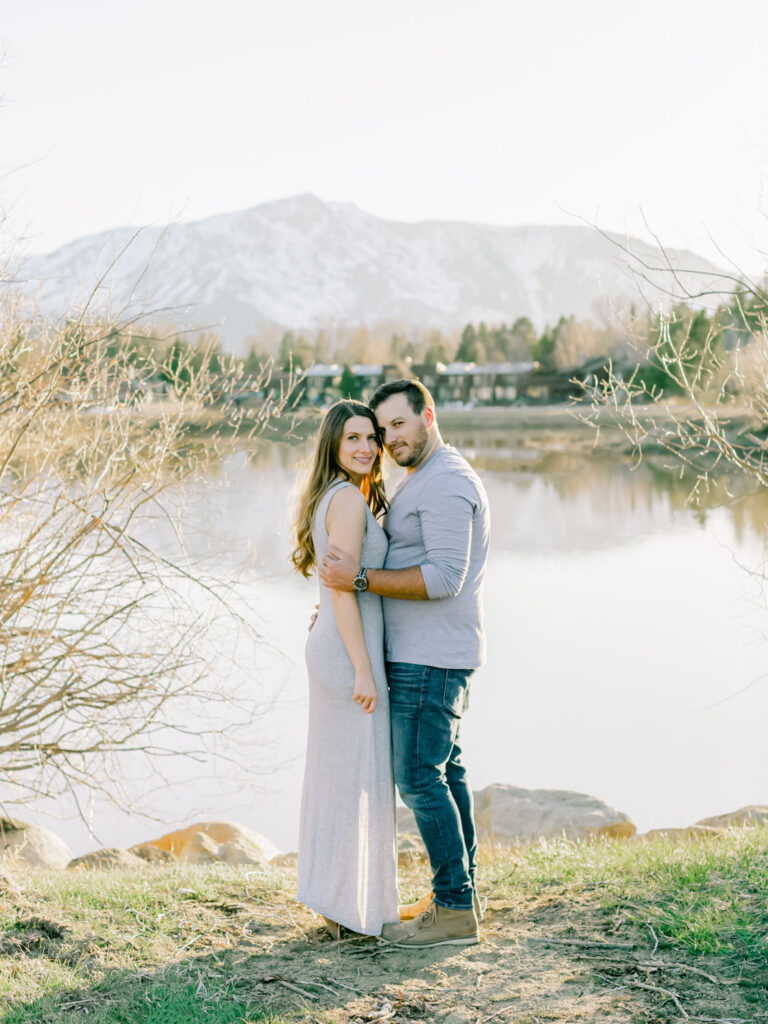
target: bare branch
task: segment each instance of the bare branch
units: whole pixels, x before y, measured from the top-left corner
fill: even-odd
[[[167,785],[159,763],[173,754],[204,762],[213,751],[233,765],[243,761],[237,743],[269,705],[269,693],[255,698],[230,643],[233,633],[260,642],[233,583],[191,568],[172,508],[186,482],[198,479],[242,437],[254,438],[268,431],[273,419],[291,408],[293,380],[273,386],[268,365],[249,379],[236,359],[220,352],[215,339],[193,346],[178,333],[137,330],[138,317],[119,322],[88,318],[88,304],[74,320],[61,324],[19,318],[10,296],[0,297],[0,569],[0,796],[7,805],[68,793],[81,808],[80,792],[106,794],[121,806],[133,809],[134,797],[124,785],[123,758],[141,756],[160,784]],[[174,552],[155,538],[157,517],[172,525]],[[246,413],[232,398],[246,388],[264,397]]]

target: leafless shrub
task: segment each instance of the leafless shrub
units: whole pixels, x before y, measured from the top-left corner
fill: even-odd
[[[652,265],[627,250],[625,255],[641,281],[651,282],[652,271],[656,300],[661,293],[667,304],[656,316],[635,317],[631,330],[636,358],[633,368],[626,358],[621,367],[610,361],[605,371],[579,383],[584,394],[575,402],[575,413],[598,431],[607,423],[621,429],[638,461],[651,452],[672,456],[668,463],[691,481],[691,499],[710,489],[714,480],[730,479],[737,490],[768,484],[768,289],[737,270],[695,293],[682,284],[682,271],[674,266],[658,239],[660,258]],[[709,316],[698,304],[707,302],[711,310],[713,295],[720,298],[720,306]],[[666,287],[659,288],[659,275],[666,276]]]
[[[128,323],[79,320],[60,325],[20,318],[11,295],[0,298],[0,787],[5,803],[23,803],[85,788],[129,807],[134,799],[120,766],[124,755],[143,758],[160,781],[163,754],[203,757],[214,747],[226,756],[244,730],[248,737],[267,696],[237,683],[231,639],[234,626],[250,641],[259,640],[230,586],[189,566],[176,526],[167,488],[200,475],[216,452],[234,434],[263,434],[289,405],[291,383],[272,389],[269,365],[253,378],[244,378],[241,364],[219,352],[214,341],[193,347],[177,337],[159,338]],[[159,521],[175,536],[173,546],[156,541]]]

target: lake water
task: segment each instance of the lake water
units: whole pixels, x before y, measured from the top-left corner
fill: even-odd
[[[687,486],[658,467],[644,464],[633,472],[627,459],[572,449],[552,438],[537,446],[521,435],[456,430],[444,432],[476,466],[487,488],[492,512],[492,542],[485,597],[489,663],[474,678],[470,708],[463,727],[464,747],[474,789],[493,783],[575,790],[598,796],[628,814],[640,829],[685,824],[750,803],[768,803],[768,756],[764,725],[768,717],[768,613],[759,572],[764,556],[765,499],[752,497],[701,512],[684,505]],[[307,448],[270,444],[232,454],[212,477],[185,489],[183,516],[191,562],[216,567],[220,576],[236,581],[259,617],[256,626],[273,647],[254,650],[250,658],[254,704],[280,684],[280,702],[253,727],[252,749],[264,750],[262,763],[281,767],[236,787],[224,761],[193,766],[181,761],[166,766],[175,787],[167,793],[149,786],[144,803],[163,819],[162,826],[99,803],[91,808],[93,835],[78,820],[56,821],[38,809],[13,812],[55,829],[78,854],[99,845],[127,846],[189,822],[198,814],[239,821],[270,837],[282,849],[295,849],[307,707],[302,647],[317,585],[289,573],[286,507],[297,464]]]

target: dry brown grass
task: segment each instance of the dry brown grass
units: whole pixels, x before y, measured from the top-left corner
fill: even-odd
[[[282,1024],[346,1024],[370,1019],[384,1007],[392,1021],[511,1022],[623,1022],[693,1020],[756,1021],[768,1019],[768,929],[764,916],[768,830],[756,829],[678,847],[666,842],[547,843],[517,852],[489,849],[482,851],[482,884],[490,902],[479,945],[403,952],[364,937],[335,942],[326,936],[317,917],[296,903],[294,870],[255,872],[232,867],[153,867],[139,873],[18,873],[2,902],[4,1021],[18,1023],[80,1020],[182,1023],[193,1016],[217,1022],[268,1020]],[[423,894],[429,883],[425,864],[416,862],[402,872],[401,893],[404,900]]]

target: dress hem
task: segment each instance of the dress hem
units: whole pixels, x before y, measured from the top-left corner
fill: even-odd
[[[397,918],[392,921],[383,920],[378,931],[363,930],[359,925],[353,925],[344,920],[339,920],[336,914],[328,906],[324,909],[306,902],[297,893],[297,901],[315,913],[328,918],[343,927],[358,934],[372,937],[376,937],[380,936],[384,924],[395,923],[400,923],[399,912]]]

